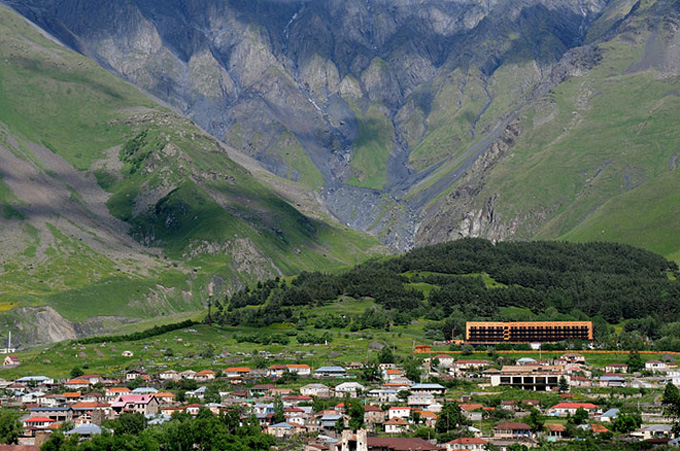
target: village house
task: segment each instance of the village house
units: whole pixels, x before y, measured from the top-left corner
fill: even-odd
[[[413,393],[407,397],[407,402],[408,406],[415,407],[419,407],[426,408],[431,405],[435,403],[435,397],[433,394],[424,392],[426,393]]]
[[[599,419],[602,422],[611,422],[619,415],[620,411],[619,409],[615,408],[611,408],[602,414]]]
[[[68,381],[63,384],[64,387],[70,390],[78,390],[85,389],[89,388],[90,384],[89,380],[81,378],[75,378]]]
[[[461,450],[482,451],[487,449],[488,441],[480,438],[468,437],[461,437],[448,442],[445,444],[448,451]]]
[[[207,382],[215,379],[216,373],[211,370],[208,369],[197,372],[194,376],[194,379],[199,382]]]
[[[154,396],[158,401],[160,405],[172,405],[175,401],[176,397],[173,393],[167,392],[162,392],[158,393],[155,393]]]
[[[388,419],[399,418],[410,418],[411,412],[415,410],[411,407],[405,406],[400,406],[396,407],[390,407],[388,410]]]
[[[545,437],[548,441],[552,442],[561,441],[564,439],[564,434],[566,430],[565,426],[561,424],[545,424],[545,428],[547,432]]]
[[[483,417],[484,405],[477,403],[460,403],[459,406],[463,414],[469,421],[478,422],[482,421]]]
[[[371,425],[382,424],[385,422],[386,414],[380,407],[372,405],[364,405],[364,423]]]
[[[106,390],[105,395],[106,401],[110,401],[116,398],[120,395],[123,394],[127,394],[131,393],[131,390],[125,387],[114,387]]]
[[[409,423],[401,418],[392,418],[384,423],[385,432],[389,434],[397,434],[405,432],[409,429]]]
[[[286,369],[291,373],[296,374],[301,377],[308,377],[312,375],[311,367],[305,364],[287,364]]]
[[[383,371],[383,380],[386,381],[393,381],[404,377],[404,373],[402,370],[393,368],[388,368],[384,370]]]
[[[560,356],[560,359],[565,361],[569,363],[579,364],[583,364],[584,365],[587,363],[584,355],[577,353],[567,353]]]
[[[35,407],[30,409],[30,415],[37,417],[47,417],[52,419],[58,422],[64,422],[71,421],[73,417],[73,410],[71,406],[60,406],[58,407]]]
[[[308,396],[312,396],[326,399],[331,397],[331,389],[323,384],[317,383],[311,383],[313,384],[308,384],[300,388],[301,395]]]
[[[573,416],[579,408],[581,408],[587,411],[589,415],[592,415],[599,412],[600,408],[592,403],[564,402],[555,405],[548,409],[548,416],[554,416],[565,417],[569,415]]]
[[[159,401],[152,395],[120,394],[111,404],[114,413],[118,415],[122,413],[139,413],[145,415],[158,413],[159,407]]]
[[[343,378],[347,376],[347,372],[344,367],[336,366],[323,366],[314,371],[313,377],[318,378]]]
[[[670,424],[651,424],[649,425],[645,425],[639,429],[630,433],[630,437],[635,437],[641,440],[664,439],[670,439],[674,438],[673,430],[673,426]]]
[[[136,370],[132,370],[127,372],[125,377],[126,381],[130,381],[135,380],[142,377],[142,376],[146,374],[144,371]]]
[[[418,383],[420,384],[415,384],[410,387],[411,393],[427,393],[435,395],[444,395],[446,391],[446,387],[439,384],[425,383]]]
[[[268,367],[266,377],[281,377],[286,373],[287,369],[286,365],[282,364],[276,364]]]
[[[492,362],[485,360],[466,360],[462,359],[452,363],[450,367],[450,373],[453,375],[463,372],[474,371],[480,371],[487,367],[491,366]]]
[[[369,398],[373,401],[384,403],[393,403],[398,401],[397,390],[391,389],[386,389],[373,389],[368,391],[367,396]]]
[[[606,373],[619,373],[624,374],[628,372],[628,365],[624,363],[612,363],[605,366],[604,371]]]
[[[250,397],[265,397],[270,396],[272,392],[275,388],[275,386],[271,384],[260,384],[252,386],[249,390]]]
[[[293,425],[289,423],[285,422],[281,422],[273,425],[268,425],[266,429],[266,433],[275,437],[279,439],[288,438],[292,436],[297,428]]]
[[[179,373],[180,378],[183,379],[188,380],[192,380],[194,379],[197,372],[190,369],[189,369]]]
[[[494,432],[494,437],[504,439],[516,439],[521,437],[525,437],[530,438],[532,435],[531,428],[528,424],[522,423],[508,422],[504,422],[497,425],[493,428]]]
[[[669,369],[667,363],[661,361],[655,360],[650,360],[645,363],[645,369],[646,371],[657,372],[665,372]]]
[[[355,398],[361,393],[366,392],[366,387],[356,382],[345,382],[340,384],[335,387],[335,397],[343,397],[348,394],[350,397]]]
[[[224,370],[224,374],[228,379],[235,380],[240,380],[248,376],[251,371],[249,367],[229,367]]]
[[[29,436],[34,436],[34,430],[40,430],[49,429],[52,424],[56,421],[48,417],[30,417],[30,418],[23,420],[23,426],[26,431],[31,435]]]
[[[592,384],[591,380],[587,377],[583,376],[571,376],[569,382],[570,387],[575,387],[579,388],[590,387]]]
[[[182,378],[181,377],[178,371],[172,370],[167,370],[158,374],[158,379],[164,381],[178,381]]]
[[[54,379],[48,377],[42,376],[26,376],[18,379],[14,382],[21,384],[25,384],[29,386],[41,387],[42,388],[44,387],[49,388],[55,384]]]
[[[618,374],[614,373],[609,373],[604,375],[599,378],[599,386],[604,388],[615,387],[626,387],[626,379]]]
[[[436,359],[439,361],[439,365],[444,368],[449,368],[453,363],[455,359],[452,355],[443,354],[439,354],[439,355],[434,356],[433,360]]]

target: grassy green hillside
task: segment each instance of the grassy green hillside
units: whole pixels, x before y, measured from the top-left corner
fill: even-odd
[[[466,320],[543,321],[593,320],[597,354],[588,354],[588,361],[599,368],[610,362],[625,362],[631,349],[647,350],[643,360],[657,358],[665,351],[680,352],[680,326],[678,266],[653,253],[624,245],[605,243],[578,244],[561,242],[495,243],[477,239],[466,239],[446,244],[420,248],[402,256],[376,259],[336,274],[302,273],[297,276],[260,281],[226,298],[216,298],[208,311],[167,317],[168,327],[150,329],[151,321],[127,325],[120,331],[128,335],[96,337],[74,341],[66,341],[18,353],[23,365],[14,369],[0,370],[0,377],[7,379],[24,374],[64,376],[76,365],[90,373],[119,374],[130,368],[142,366],[151,372],[170,367],[177,370],[211,368],[215,369],[242,364],[260,368],[273,363],[302,362],[317,366],[375,359],[385,344],[402,359],[410,355],[416,344],[433,344],[433,352],[470,350],[444,341],[452,338],[463,338]],[[555,350],[590,348],[582,342],[544,344],[541,356],[548,359]],[[507,358],[538,354],[520,343]],[[513,347],[506,343],[497,346],[495,351],[507,351]],[[487,358],[492,356],[485,347],[475,349]],[[120,355],[125,349],[134,352],[132,359]]]
[[[3,327],[22,324],[24,339],[38,341],[68,337],[73,328],[66,322],[63,330],[40,330],[40,310],[27,310],[23,307],[51,306],[62,316],[90,332],[128,321],[203,308],[209,285],[216,295],[260,278],[291,274],[310,268],[329,270],[357,262],[382,249],[376,240],[333,223],[306,217],[245,169],[230,160],[220,144],[189,121],[168,110],[87,59],[55,43],[15,13],[0,6],[0,214],[0,306],[4,312],[1,319]],[[92,316],[109,317],[111,323],[88,320]]]
[[[531,239],[562,239],[578,241],[600,240],[622,242],[644,247],[674,259],[680,255],[677,188],[680,133],[675,125],[680,109],[680,82],[677,76],[677,63],[672,48],[678,37],[672,25],[677,20],[678,11],[661,2],[642,2],[639,8],[604,41],[593,39],[593,46],[568,62],[569,77],[544,96],[522,109],[519,115],[521,132],[514,145],[497,163],[476,171],[475,178],[466,178],[451,189],[471,184],[475,190],[475,200],[466,211],[478,211],[492,198],[493,221],[478,224],[482,235]],[[603,24],[596,24],[592,33],[602,33]],[[435,206],[444,212],[452,206],[444,203]],[[612,21],[608,14],[601,21]],[[625,2],[617,2],[624,6],[633,6]]]

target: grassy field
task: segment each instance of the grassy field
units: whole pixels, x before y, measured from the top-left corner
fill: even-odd
[[[391,122],[377,106],[371,105],[364,114],[357,108],[353,108],[359,122],[359,135],[355,143],[353,157],[350,163],[354,176],[348,181],[349,185],[378,189],[382,189],[386,182],[387,171],[386,162],[393,148],[394,130]]]
[[[337,329],[329,331],[332,339],[329,343],[318,345],[298,344],[295,338],[295,333],[308,332],[319,335],[326,331],[309,327],[299,330],[292,324],[276,324],[264,330],[258,328],[210,326],[203,324],[138,341],[133,341],[82,345],[70,342],[62,342],[17,353],[22,363],[18,368],[0,370],[0,378],[8,379],[27,374],[66,377],[73,366],[80,366],[90,373],[110,375],[117,375],[130,368],[143,367],[152,372],[167,368],[179,370],[211,368],[215,370],[241,364],[253,366],[264,363],[256,355],[261,351],[283,356],[269,359],[264,364],[303,362],[315,367],[330,364],[344,364],[376,357],[376,352],[368,347],[375,341],[395,347],[395,355],[406,356],[412,355],[421,360],[429,354],[412,354],[414,344],[429,343],[423,336],[422,324],[416,323],[408,326],[394,326],[389,331],[379,330],[368,330],[356,332]],[[626,363],[629,352],[585,353],[586,361],[594,367],[601,369],[609,363]],[[237,341],[235,337],[246,334],[277,334],[290,336],[290,345],[275,344],[265,345]],[[507,363],[522,357],[530,357],[536,359],[550,359],[558,357],[565,352],[513,351],[497,351],[498,357]],[[490,358],[486,350],[480,350],[471,355],[456,354],[458,358]],[[152,323],[147,322],[126,326],[125,332],[140,331]],[[337,313],[337,306],[331,305],[313,312],[318,315]],[[659,359],[663,353],[642,353],[642,361]],[[432,347],[432,355],[449,352],[447,346]],[[187,313],[172,317],[173,321],[180,321],[188,318]],[[371,304],[358,300],[355,307],[363,309]],[[120,355],[125,350],[133,351],[134,357],[128,358]]]

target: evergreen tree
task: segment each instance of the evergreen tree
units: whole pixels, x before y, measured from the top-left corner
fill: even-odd
[[[570,388],[569,384],[564,376],[562,375],[559,379],[559,392],[562,393],[566,393],[568,392]]]
[[[451,403],[447,402],[443,406],[436,423],[436,432],[441,433],[458,430],[462,426],[467,424],[467,420],[463,414],[460,406],[456,403]]]
[[[640,355],[637,350],[632,350],[629,354],[627,361],[628,367],[631,372],[639,371],[644,368],[644,364]]]
[[[280,423],[285,421],[285,417],[284,413],[285,411],[284,406],[282,400],[280,396],[276,396],[274,402],[274,417],[273,419],[274,423]]]
[[[680,391],[671,381],[666,385],[661,402],[664,407],[664,414],[674,419],[673,430],[680,433]]]

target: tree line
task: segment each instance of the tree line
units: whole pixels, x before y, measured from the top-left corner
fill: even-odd
[[[254,287],[245,288],[216,303],[215,322],[225,325],[246,325],[260,327],[279,322],[310,321],[321,326],[360,329],[367,325],[382,328],[386,324],[403,324],[420,317],[442,322],[460,320],[502,320],[502,307],[517,307],[531,310],[533,314],[564,319],[592,319],[599,325],[626,323],[627,331],[659,338],[664,325],[679,323],[671,328],[680,348],[680,284],[677,264],[649,251],[617,243],[519,242],[492,243],[482,239],[464,239],[448,243],[419,248],[401,256],[370,261],[339,274],[304,272],[290,282],[277,278],[260,282]],[[362,325],[358,317],[304,317],[301,307],[321,306],[336,301],[344,296],[358,299],[371,297],[380,308],[365,312]],[[481,274],[488,275],[496,284],[486,283]],[[431,286],[427,293],[419,287],[424,284]]]

